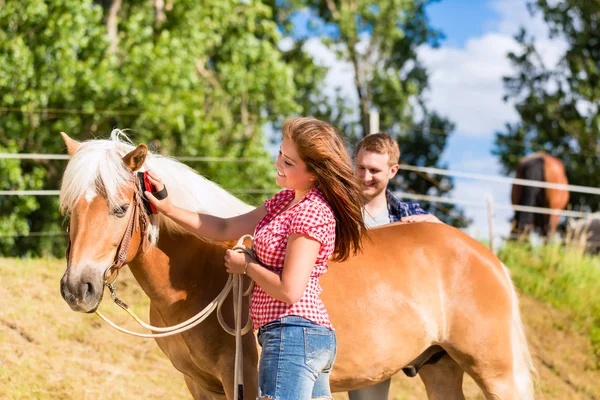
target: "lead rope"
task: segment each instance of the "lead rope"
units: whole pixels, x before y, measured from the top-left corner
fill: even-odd
[[[233,295],[234,307],[236,348],[235,357],[234,394],[234,400],[243,400],[243,364],[242,323],[242,305],[243,295],[250,295],[254,282],[252,280],[246,293],[243,292],[243,276],[236,273],[233,277]],[[252,235],[244,235],[239,240],[236,246],[233,247],[233,251],[244,252],[254,258],[254,252],[252,247],[248,248],[243,244],[246,239],[253,240]],[[225,327],[229,328],[222,318],[219,304],[217,316],[220,317],[219,321],[222,327],[227,331]],[[251,320],[249,315],[245,328],[250,329]]]
[[[179,324],[169,327],[155,327],[144,322],[131,310],[127,304],[118,299],[114,287],[115,282],[118,276],[118,268],[117,274],[112,281],[104,281],[105,286],[109,288],[113,301],[126,312],[143,327],[156,333],[141,333],[128,330],[118,326],[96,310],[97,315],[112,327],[123,333],[139,337],[150,338],[167,337],[184,332],[196,326],[206,319],[216,308],[217,312],[217,319],[224,330],[229,334],[235,336],[236,350],[235,354],[234,395],[234,400],[243,400],[243,357],[242,336],[252,328],[250,316],[242,329],[242,301],[244,296],[250,296],[254,283],[252,279],[247,290],[243,292],[243,276],[239,274],[230,274],[223,290],[201,311],[189,319]],[[227,296],[233,287],[233,294],[235,327],[231,328],[224,320],[221,308]],[[243,235],[232,250],[246,253],[254,258],[254,252],[252,248],[244,245],[245,240],[253,240],[252,235]]]

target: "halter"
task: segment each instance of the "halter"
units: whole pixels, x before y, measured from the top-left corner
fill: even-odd
[[[138,179],[132,179],[135,187],[133,197],[133,209],[126,229],[120,243],[113,263],[105,271],[103,275],[103,283],[111,290],[111,294],[115,299],[113,286],[117,279],[119,270],[125,263],[134,231],[141,232],[141,247],[142,253],[146,251],[149,245],[149,241],[147,235],[147,231],[149,224],[149,215],[145,212],[140,212],[144,207],[142,202],[143,194],[140,183]],[[71,240],[69,234],[66,252],[66,257],[68,263],[70,261]],[[67,232],[70,232],[70,221],[67,227]],[[114,268],[116,272],[111,272]]]

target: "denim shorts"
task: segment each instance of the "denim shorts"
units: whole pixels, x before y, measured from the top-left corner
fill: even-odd
[[[335,332],[299,316],[285,316],[277,320],[264,325],[258,330],[258,341],[262,348],[259,366],[258,398],[265,397],[275,400],[305,400],[313,398],[327,398],[332,399],[329,383],[329,378],[336,353],[336,341]]]

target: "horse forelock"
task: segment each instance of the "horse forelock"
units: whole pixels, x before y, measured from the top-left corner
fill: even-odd
[[[92,140],[81,143],[77,152],[71,157],[63,175],[60,193],[60,208],[62,212],[71,212],[79,201],[84,198],[89,201],[98,194],[104,195],[111,208],[118,206],[123,199],[119,189],[131,182],[132,176],[131,172],[127,169],[122,161],[122,157],[134,148],[123,132],[114,129],[109,140]]]
[[[132,183],[134,176],[121,159],[136,148],[123,131],[116,129],[111,132],[110,139],[96,139],[82,142],[80,148],[72,156],[64,172],[60,193],[60,212],[71,212],[82,198],[89,200],[99,194],[105,196],[110,208],[116,208],[123,200],[121,188]],[[230,217],[250,211],[253,207],[243,202],[213,182],[203,177],[187,166],[171,158],[149,152],[140,171],[152,170],[163,180],[173,204],[186,209],[223,217]],[[153,243],[157,241],[159,225],[169,231],[182,231],[180,227],[167,218],[163,218],[159,215],[152,215],[149,234]]]

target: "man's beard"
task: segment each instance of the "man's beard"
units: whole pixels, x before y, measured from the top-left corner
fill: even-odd
[[[384,185],[383,187],[367,186],[363,185],[362,187],[363,187],[362,193],[364,202],[366,203],[372,200],[378,196],[383,192],[384,192],[386,187]],[[368,188],[369,190],[367,191],[364,190]]]

